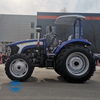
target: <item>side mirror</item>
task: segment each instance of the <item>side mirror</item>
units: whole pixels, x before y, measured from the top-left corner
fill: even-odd
[[[49,31],[52,32],[52,26],[49,26]]]

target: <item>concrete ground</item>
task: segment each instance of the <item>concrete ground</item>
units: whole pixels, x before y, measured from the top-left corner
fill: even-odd
[[[35,68],[34,73],[33,71],[32,77],[27,80],[26,82],[22,82],[22,90],[18,93],[14,93],[9,90],[9,84],[11,81],[6,75],[4,69],[5,66],[4,65],[0,65],[0,100],[100,100],[100,66],[98,66],[96,71],[94,75],[90,80],[85,83],[79,84],[74,84],[68,83],[61,77],[52,69],[39,68]]]

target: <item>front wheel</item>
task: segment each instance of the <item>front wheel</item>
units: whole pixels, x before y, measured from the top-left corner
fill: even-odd
[[[93,74],[95,70],[95,61],[93,57],[93,54],[88,49],[83,46],[79,45],[72,45],[74,46],[69,46],[61,50],[57,57],[58,61],[59,60],[57,64],[58,71],[64,78],[66,80],[70,82],[80,83],[83,82],[87,81]]]
[[[15,80],[24,81],[28,79],[31,75],[33,71],[34,67],[32,66],[32,62],[30,58],[28,58],[28,56],[20,54],[16,54],[16,55],[11,56],[8,60],[5,66],[5,70],[6,74],[11,80]]]

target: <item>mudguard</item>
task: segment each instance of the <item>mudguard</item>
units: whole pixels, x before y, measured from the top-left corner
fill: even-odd
[[[84,39],[74,39],[67,41],[63,43],[54,50],[53,53],[55,53],[55,57],[63,47],[68,44],[72,43],[76,43],[89,46],[90,44],[91,46],[91,43]]]

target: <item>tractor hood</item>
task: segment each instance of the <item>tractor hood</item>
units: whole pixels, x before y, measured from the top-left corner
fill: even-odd
[[[21,54],[25,51],[24,50],[31,48],[35,48],[37,45],[37,39],[28,39],[30,40],[25,40],[12,43],[7,45],[6,48],[6,52],[7,56],[10,56],[16,54]],[[45,39],[40,39],[40,46],[43,46],[43,41],[44,43]]]
[[[27,39],[29,40],[24,40],[12,43],[7,45],[8,46],[16,45],[21,44],[32,42],[34,42],[38,40],[36,39]],[[44,41],[46,39],[40,39],[40,41]]]

